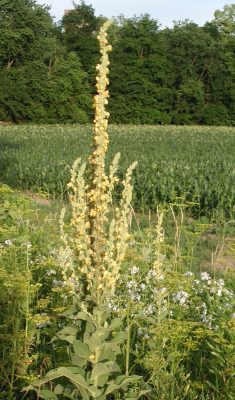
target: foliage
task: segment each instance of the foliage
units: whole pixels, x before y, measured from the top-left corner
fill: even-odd
[[[93,150],[89,158],[89,173],[87,185],[84,178],[85,164],[80,165],[80,159],[76,160],[71,171],[71,181],[68,185],[71,189],[70,200],[72,213],[69,230],[65,230],[64,218],[65,208],[62,212],[60,221],[61,227],[61,238],[64,243],[60,256],[63,280],[65,286],[72,295],[75,306],[75,313],[68,310],[65,314],[73,320],[75,326],[80,322],[80,333],[68,326],[58,333],[58,337],[72,344],[71,367],[63,366],[50,372],[38,382],[34,382],[27,389],[36,390],[38,396],[45,399],[58,398],[57,395],[65,395],[75,399],[78,394],[84,399],[105,399],[114,392],[124,392],[126,398],[137,399],[149,390],[136,390],[129,393],[129,385],[142,380],[141,376],[130,375],[128,361],[124,375],[118,357],[121,352],[121,345],[126,342],[126,335],[118,335],[117,341],[115,335],[115,330],[123,324],[121,319],[113,319],[107,303],[108,299],[114,295],[120,268],[127,247],[128,231],[128,220],[130,212],[130,204],[132,196],[131,175],[136,163],[132,164],[128,169],[123,184],[123,189],[120,208],[117,207],[108,227],[109,209],[113,204],[112,194],[116,180],[115,175],[118,163],[119,155],[118,153],[110,167],[109,177],[105,172],[105,157],[109,141],[107,130],[109,113],[105,109],[108,96],[108,52],[112,49],[106,38],[110,22],[106,22],[101,28],[98,37],[100,43],[101,61],[97,66],[98,74],[96,81],[97,94],[94,99],[95,107],[95,115],[93,131]],[[69,380],[69,384],[56,386],[52,391],[43,385],[60,377]]]
[[[11,302],[15,299],[14,310],[18,310],[16,321],[22,325],[16,336],[17,353],[10,351],[1,356],[1,366],[4,370],[4,376],[10,376],[13,359],[16,363],[12,391],[18,399],[22,397],[21,388],[25,381],[30,386],[39,376],[54,380],[50,390],[50,396],[62,396],[61,391],[68,395],[77,390],[68,379],[55,378],[60,374],[65,374],[65,370],[59,369],[64,365],[79,379],[76,373],[83,374],[89,386],[93,384],[90,378],[94,365],[93,356],[88,360],[81,358],[81,352],[75,357],[72,343],[74,336],[76,341],[85,340],[92,346],[95,338],[101,338],[99,331],[109,335],[99,346],[105,346],[111,343],[122,351],[115,354],[114,364],[118,363],[124,370],[126,363],[126,343],[128,332],[130,339],[128,364],[132,375],[142,375],[152,389],[152,393],[147,396],[152,399],[171,400],[176,398],[183,399],[233,399],[234,377],[234,312],[233,275],[220,273],[196,272],[199,267],[198,261],[190,271],[184,267],[184,256],[188,253],[186,266],[193,265],[189,257],[193,254],[193,240],[187,250],[185,242],[176,243],[169,241],[170,237],[177,236],[174,231],[167,215],[167,219],[161,220],[159,212],[158,235],[154,227],[132,232],[128,251],[121,270],[115,297],[109,303],[109,307],[97,311],[103,318],[102,327],[98,327],[96,318],[91,322],[87,322],[93,316],[82,307],[78,308],[74,305],[66,311],[66,303],[71,302],[71,295],[60,271],[61,253],[58,248],[58,227],[52,228],[57,216],[48,214],[48,210],[43,208],[34,217],[35,209],[31,202],[4,186],[1,191],[1,205],[4,212],[1,235],[1,301],[9,305],[1,308],[1,323],[4,319],[6,325],[1,325],[1,339],[9,350],[12,345],[11,324],[13,317]],[[27,298],[26,293],[28,282],[22,272],[26,267],[27,253],[29,257],[31,287],[29,309],[29,327],[28,336],[30,343],[25,341],[25,306]],[[136,382],[128,383],[128,390],[142,391],[143,383],[136,377]],[[4,398],[11,398],[9,387],[5,381],[1,382],[1,394]],[[175,266],[176,253],[182,255]],[[118,395],[114,398],[123,398],[123,390]],[[83,369],[76,364],[80,362],[85,363]],[[113,374],[109,373],[109,380],[116,379]],[[107,390],[107,382],[99,390]],[[26,343],[31,344],[25,353]],[[32,398],[29,392],[24,398]],[[111,323],[112,330],[106,329]],[[194,240],[199,241],[198,233]],[[69,352],[65,351],[66,342]],[[46,375],[52,367],[53,371]]]
[[[142,17],[124,20],[119,28],[114,45],[114,50],[111,56],[111,63],[110,90],[111,94],[110,103],[111,121],[115,123],[154,124],[165,124],[170,123],[170,118],[167,112],[170,106],[169,101],[171,97],[170,88],[172,83],[171,74],[164,49],[164,45],[159,30],[158,22],[146,15]]]
[[[124,180],[122,169],[119,180],[116,176],[119,154],[115,156],[108,172],[105,163],[109,140],[107,129],[109,114],[106,109],[108,94],[108,53],[111,49],[106,38],[107,21],[100,30],[101,62],[97,67],[97,94],[95,98],[95,115],[92,139],[92,149],[87,168],[79,159],[74,162],[68,187],[70,206],[68,213],[63,210],[60,219],[62,245],[58,250],[58,236],[52,241],[51,232],[55,229],[49,216],[43,232],[37,226],[39,220],[38,211],[21,195],[15,193],[5,185],[0,186],[0,217],[2,222],[0,232],[0,304],[7,307],[0,307],[0,340],[6,344],[0,347],[1,369],[3,377],[0,397],[11,399],[21,398],[21,386],[27,381],[24,398],[34,398],[33,391],[37,398],[52,399],[66,398],[83,400],[146,399],[174,400],[178,399],[201,400],[230,400],[234,398],[235,341],[234,328],[234,295],[232,279],[226,282],[213,267],[213,275],[205,271],[192,270],[194,262],[185,263],[185,258],[194,258],[194,246],[209,225],[191,220],[191,227],[185,228],[183,208],[192,207],[194,217],[199,209],[193,192],[192,201],[186,202],[188,193],[183,193],[183,198],[176,197],[173,190],[170,209],[174,223],[174,243],[165,242],[164,219],[164,210],[157,209],[157,222],[153,232],[150,225],[146,232],[130,235],[132,189],[131,178],[136,162],[128,168]],[[168,143],[175,146],[177,135],[172,134]],[[179,131],[181,150],[184,143]],[[229,212],[235,206],[230,201]],[[185,93],[190,94],[190,87],[186,87]],[[185,265],[190,265],[191,270],[185,270]],[[229,135],[229,130],[224,132],[225,138]],[[180,247],[186,243],[186,251]]]
[[[70,10],[63,17],[61,22],[62,34],[62,39],[66,44],[66,48],[70,51],[76,52],[79,57],[83,69],[88,73],[90,82],[94,85],[95,81],[95,66],[99,59],[99,50],[98,43],[96,39],[101,23],[105,18],[95,16],[95,11],[91,5],[86,5],[84,1],[80,1],[80,3],[74,3],[74,9]]]
[[[113,50],[111,61],[110,109],[112,122],[130,124],[165,124],[189,125],[193,124],[226,125],[234,125],[234,72],[234,4],[225,6],[223,11],[215,11],[215,18],[201,27],[189,20],[175,22],[173,28],[162,29],[158,21],[145,14],[139,17],[126,18],[122,16],[116,19],[110,33]],[[93,112],[90,95],[95,93],[95,68],[98,58],[98,46],[96,38],[100,25],[107,19],[102,16],[96,16],[94,8],[83,1],[74,4],[74,8],[66,12],[59,24],[55,25],[49,14],[49,8],[38,4],[33,0],[15,0],[10,2],[1,0],[0,29],[0,76],[1,80],[0,97],[0,119],[15,122],[66,122],[70,123],[91,121]],[[55,87],[61,87],[60,92]]]
[[[38,289],[37,285],[33,283],[31,261],[32,245],[29,239],[29,233],[27,225],[22,223],[23,218],[29,217],[32,212],[29,202],[26,199],[18,198],[16,194],[5,185],[0,185],[0,217],[1,221],[0,238],[0,285],[1,289],[0,302],[0,348],[1,394],[9,393],[9,399],[13,394],[15,385],[20,376],[23,376],[31,362],[30,355],[31,350],[34,340],[34,325],[31,320],[32,316],[31,312],[33,303]]]
[[[122,180],[129,163],[138,158],[139,163],[133,174],[134,189],[133,194],[134,208],[140,210],[155,210],[157,204],[175,203],[176,198],[180,197],[182,202],[193,202],[194,206],[189,209],[194,218],[202,215],[212,218],[219,216],[234,219],[234,135],[233,128],[217,127],[219,128],[199,127],[182,128],[178,127],[162,127],[114,126],[110,125],[109,131],[111,142],[107,157],[109,161],[113,159],[115,152],[122,152],[122,164],[117,172],[117,176]],[[0,173],[0,180],[18,188],[39,190],[63,197],[69,192],[65,183],[69,180],[70,166],[78,151],[82,159],[88,155],[91,144],[91,126],[80,126],[68,127],[59,125],[54,127],[48,126],[43,126],[0,127],[1,148]],[[119,195],[121,185],[118,185],[116,200]]]
[[[27,390],[34,389],[42,399],[58,399],[62,395],[71,398],[75,398],[80,395],[83,400],[94,399],[105,400],[109,395],[118,391],[126,394],[126,399],[137,399],[143,394],[147,393],[149,390],[139,390],[134,393],[127,389],[131,383],[141,383],[141,377],[137,375],[131,376],[121,375],[118,359],[121,352],[121,345],[126,339],[126,333],[117,329],[122,325],[122,319],[110,319],[111,313],[108,309],[95,309],[93,313],[88,313],[86,307],[79,312],[69,314],[69,318],[73,320],[75,317],[78,328],[73,325],[68,325],[56,334],[59,339],[69,343],[71,361],[66,365],[50,371],[43,379],[30,385]],[[59,383],[49,390],[47,389],[42,389],[42,385],[55,380],[59,381],[62,376],[64,383]]]
[[[31,58],[38,52],[40,43],[41,55],[37,54],[37,57],[43,56],[47,48],[45,48],[48,44],[48,39],[53,36],[53,28],[52,19],[49,14],[47,7],[43,7],[39,5],[33,0],[15,0],[9,3],[7,0],[1,0],[0,5],[1,12],[0,17],[1,24],[0,27],[1,47],[0,58],[0,63],[1,67],[11,68],[12,66],[21,65],[26,60],[33,59]]]
[[[87,122],[87,110],[91,105],[90,90],[87,82],[86,73],[82,71],[80,63],[76,55],[65,50],[59,39],[47,8],[36,4],[33,0],[15,0],[10,3],[3,0],[0,2],[1,8],[1,31],[0,76],[2,84],[0,91],[0,119],[16,122],[28,121],[41,122]]]

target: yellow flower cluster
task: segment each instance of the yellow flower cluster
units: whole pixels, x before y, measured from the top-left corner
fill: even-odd
[[[163,220],[163,212],[159,212],[159,209],[157,212],[156,238],[154,245],[155,243],[155,260],[153,265],[153,269],[154,269],[156,273],[156,277],[159,278],[161,275],[163,271],[163,266],[165,257],[164,244],[164,239]]]
[[[113,191],[118,180],[116,176],[120,155],[118,152],[110,166],[108,176],[105,170],[105,158],[109,141],[107,130],[109,114],[106,110],[109,94],[107,90],[109,67],[108,53],[112,50],[107,40],[107,30],[110,24],[109,20],[101,28],[98,38],[101,50],[101,62],[97,67],[98,75],[96,79],[97,94],[94,99],[95,113],[93,135],[93,151],[89,158],[89,168],[90,174],[89,185],[85,184],[84,174],[86,165],[81,163],[80,159],[76,160],[71,171],[71,180],[68,185],[70,192],[69,198],[72,210],[72,216],[68,226],[70,233],[66,233],[67,229],[64,222],[65,211],[63,211],[60,219],[61,235],[64,244],[61,250],[61,262],[63,269],[63,278],[69,290],[77,296],[87,296],[96,304],[103,304],[114,292],[119,273],[120,265],[124,258],[127,245],[129,224],[130,206],[132,195],[131,176],[136,164],[135,162],[128,168],[125,179],[122,183],[123,191],[119,207],[113,210]]]

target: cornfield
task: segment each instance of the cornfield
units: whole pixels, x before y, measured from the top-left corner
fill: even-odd
[[[209,127],[189,126],[185,127],[165,126],[130,126],[114,125],[109,128],[110,146],[107,158],[108,164],[116,152],[121,152],[122,157],[119,175],[121,179],[127,166],[136,159],[140,162],[133,175],[134,193],[133,203],[135,208],[141,210],[155,209],[157,204],[173,203],[180,198],[184,202],[193,202],[192,211],[195,217],[202,215],[218,217],[221,213],[227,218],[233,218],[235,206],[235,132],[234,128],[224,127]],[[92,129],[90,125],[56,126],[45,125],[43,126],[18,126],[0,127],[0,180],[16,188],[26,190],[41,191],[62,197],[66,196],[66,184],[69,180],[70,170],[73,161],[78,155],[84,160],[89,153],[91,143]]]

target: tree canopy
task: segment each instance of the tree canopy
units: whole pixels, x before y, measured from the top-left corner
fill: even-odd
[[[110,101],[111,121],[117,123],[154,124],[189,124],[234,125],[235,117],[234,101],[235,97],[235,27],[234,22],[235,4],[225,6],[223,10],[216,10],[212,21],[208,21],[204,26],[200,26],[189,20],[175,22],[173,28],[162,29],[158,21],[147,14],[132,18],[118,17],[114,22],[110,31],[110,37],[113,47],[111,55],[110,86]],[[95,67],[99,58],[98,46],[96,36],[100,26],[106,18],[102,16],[96,16],[93,7],[82,0],[73,4],[73,9],[66,12],[59,24],[55,24],[49,13],[49,7],[39,5],[35,0],[0,0],[0,119],[16,122],[78,122],[83,123],[91,121],[93,113],[92,98],[95,88]]]

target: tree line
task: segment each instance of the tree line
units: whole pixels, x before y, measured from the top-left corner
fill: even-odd
[[[235,3],[214,12],[214,19],[200,26],[190,20],[174,22],[173,27],[162,29],[158,21],[147,14],[129,19],[123,16],[116,18],[110,30],[110,39],[113,49],[110,58],[110,92],[109,107],[111,114],[111,122],[129,124],[187,124],[234,125],[235,121],[235,56]],[[55,25],[49,11],[49,7],[39,5],[35,0],[0,0],[0,120],[16,122],[51,123],[86,123],[91,121],[93,117],[92,97],[95,89],[96,65],[99,59],[99,51],[96,37],[100,26],[107,19],[103,16],[96,16],[94,8],[83,1],[73,4],[73,9],[66,12],[61,21]]]

